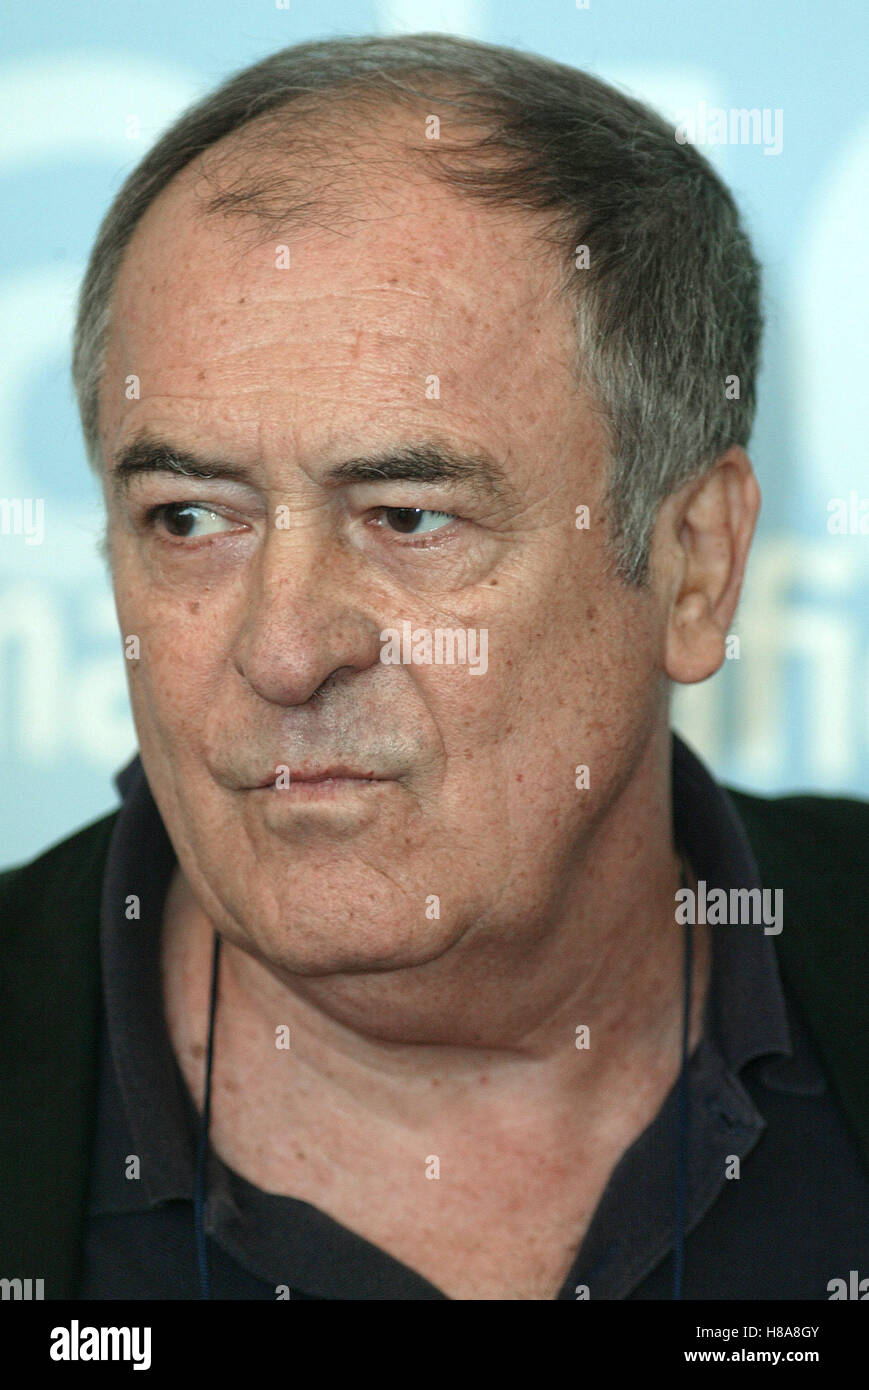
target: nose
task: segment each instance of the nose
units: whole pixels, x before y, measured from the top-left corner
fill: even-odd
[[[360,560],[326,536],[318,526],[284,531],[275,529],[265,541],[250,575],[244,618],[238,630],[233,655],[237,670],[259,696],[273,704],[288,706],[305,704],[327,679],[340,670],[361,671],[380,662],[379,622],[364,609],[364,579]]]

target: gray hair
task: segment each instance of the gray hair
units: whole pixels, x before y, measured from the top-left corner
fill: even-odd
[[[425,141],[424,170],[460,193],[494,206],[547,215],[539,239],[558,247],[564,271],[558,286],[576,321],[576,379],[592,389],[606,427],[611,458],[606,503],[618,574],[629,584],[646,582],[651,534],[661,500],[710,467],[730,445],[747,445],[755,411],[755,382],[762,327],[759,269],[732,196],[696,147],[676,140],[674,128],[642,104],[580,70],[514,50],[438,34],[404,36],[324,40],[287,48],[237,73],[180,115],[127,178],[101,223],[81,288],[74,339],[73,376],[89,463],[101,472],[97,410],[114,286],[126,246],[144,212],[179,171],[225,136],[257,122],[249,133],[274,160],[270,169],[248,159],[234,187],[212,199],[207,211],[270,218],[310,215],[311,207],[295,187],[286,160],[295,152],[308,165],[317,148],[310,131],[343,96],[376,112],[397,103],[456,112],[465,137],[459,142]],[[334,184],[339,161],[333,156],[327,172]],[[579,267],[582,247],[588,247],[588,268]],[[422,153],[407,145],[405,158]]]

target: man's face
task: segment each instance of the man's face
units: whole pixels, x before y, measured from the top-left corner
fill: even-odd
[[[598,825],[633,775],[663,708],[660,606],[613,579],[601,506],[607,460],[603,428],[570,375],[575,340],[568,310],[554,292],[557,265],[530,251],[530,222],[493,213],[427,182],[385,184],[340,230],[311,229],[243,250],[232,224],[200,218],[190,182],[182,175],[148,212],[126,256],[117,287],[101,411],[114,582],[122,634],[139,637],[141,658],[127,663],[142,763],[185,875],[205,913],[229,938],[279,968],[308,975],[393,970],[469,949],[521,949],[538,939],[588,865]],[[488,459],[496,474],[430,480],[367,477],[346,465],[411,446]],[[186,453],[232,465],[239,477],[203,479],[136,470],[116,489],[111,473],[118,455],[146,433]],[[471,633],[477,663],[382,662],[382,632]],[[299,780],[337,768],[368,776],[316,784]],[[576,528],[580,505],[591,508],[591,529]],[[575,787],[579,764],[590,768],[590,787]],[[140,381],[140,399],[125,398],[130,375]],[[290,245],[289,269],[276,246]]]

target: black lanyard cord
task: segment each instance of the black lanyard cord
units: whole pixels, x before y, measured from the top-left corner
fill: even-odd
[[[216,1013],[221,938],[216,931],[214,935],[205,1077],[204,1101],[200,1129],[194,1195],[194,1218],[197,1254],[202,1300],[210,1300],[210,1284],[205,1227],[206,1180],[205,1176],[211,1109],[211,1089],[214,1043],[214,1029]]]

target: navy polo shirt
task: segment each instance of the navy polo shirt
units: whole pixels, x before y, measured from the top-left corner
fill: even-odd
[[[869,1180],[825,1081],[806,1029],[780,978],[772,937],[759,926],[711,926],[711,974],[702,1035],[690,1058],[684,1299],[828,1299],[828,1281],[869,1265]],[[194,1299],[201,1297],[194,1236],[193,1193],[199,1117],[174,1055],[164,1020],[160,976],[160,922],[175,855],[137,756],[117,778],[124,799],[113,832],[104,878],[101,917],[103,994],[97,1122],[79,1298]],[[448,1296],[420,1274],[306,1201],[263,1192],[232,1171],[211,1151],[208,1156],[206,1224],[213,1299],[443,1299]],[[621,1157],[611,1176],[557,1299],[665,1299],[672,1298],[677,1094],[675,1085],[650,1124]],[[760,886],[757,868],[733,803],[696,757],[673,736],[674,832],[698,879],[725,889]],[[127,920],[124,906],[132,892],[141,900],[141,919]]]

